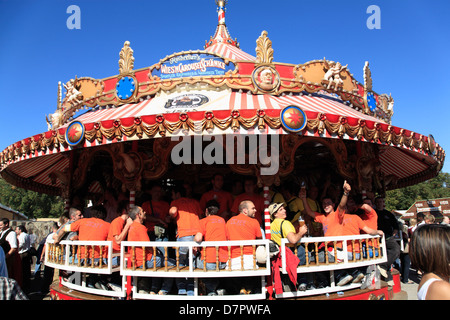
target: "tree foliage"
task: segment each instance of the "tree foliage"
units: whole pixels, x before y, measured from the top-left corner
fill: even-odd
[[[13,186],[9,184],[3,179],[0,178],[0,203],[24,214],[31,219],[35,218],[58,217],[64,212],[64,201],[61,197],[38,193]]]
[[[403,188],[387,191],[386,198],[386,210],[406,210],[417,201],[422,200],[445,198],[450,197],[450,174],[442,172],[434,178],[421,183]]]

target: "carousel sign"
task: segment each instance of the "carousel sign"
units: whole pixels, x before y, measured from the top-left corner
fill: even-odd
[[[183,54],[169,58],[158,67],[152,70],[152,76],[157,76],[163,79],[167,79],[183,77],[206,76],[224,75],[228,71],[234,70],[236,68],[232,62],[226,63],[223,59],[214,55],[202,53],[190,53],[188,54]]]

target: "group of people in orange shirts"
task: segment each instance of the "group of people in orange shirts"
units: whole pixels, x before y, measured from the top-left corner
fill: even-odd
[[[217,174],[211,178],[212,189],[204,193],[199,200],[187,196],[185,186],[181,185],[174,186],[171,190],[171,203],[163,201],[163,188],[157,184],[153,185],[149,191],[150,198],[129,209],[125,200],[118,203],[117,210],[118,216],[110,223],[103,221],[105,213],[101,206],[91,208],[91,218],[86,218],[66,225],[59,235],[59,240],[64,232],[79,231],[79,240],[113,240],[113,251],[120,252],[120,241],[165,241],[169,239],[168,230],[174,226],[176,241],[197,241],[253,240],[263,238],[262,225],[264,210],[264,197],[256,191],[256,182],[250,177],[244,180],[244,192],[235,196],[223,189],[224,181],[223,175]],[[325,197],[322,201],[322,206],[325,213],[315,212],[320,210],[319,206],[313,210],[306,199],[305,191],[300,191],[298,200],[303,203],[301,210],[297,215],[309,216],[322,227],[324,236],[359,234],[361,230],[371,233],[376,232],[376,212],[367,205],[363,206],[363,214],[357,220],[356,215],[344,214],[340,205],[335,211],[333,200]],[[136,264],[139,268],[145,263],[147,267],[160,266],[164,263],[164,249],[162,245],[156,253],[150,248],[144,261],[141,251],[136,253]],[[216,269],[216,259],[215,248],[209,248],[205,252],[201,252],[196,261],[197,267],[203,268],[205,262],[207,269]],[[165,280],[163,284],[158,280],[150,287],[143,286],[143,290],[152,293],[167,294],[173,284]],[[180,295],[193,294],[193,279],[177,278],[176,285]],[[231,266],[241,269],[241,253],[239,248],[233,248],[231,252]],[[208,294],[217,294],[218,280],[206,279],[205,284]],[[179,262],[182,266],[188,264],[188,247],[179,247]],[[229,256],[225,249],[221,249],[219,256],[219,268],[225,268]],[[243,264],[253,267],[251,247],[244,249],[244,256],[250,259]],[[346,200],[346,210],[351,211],[360,208],[352,199]],[[348,196],[350,189],[349,184],[344,184],[344,196]],[[242,288],[240,293],[249,293],[248,289]],[[289,203],[283,203],[283,207],[289,207]],[[168,263],[172,264],[173,260],[169,259]],[[276,198],[273,194],[272,200]]]

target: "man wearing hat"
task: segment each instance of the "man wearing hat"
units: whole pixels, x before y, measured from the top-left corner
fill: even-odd
[[[272,219],[271,228],[271,239],[275,242],[281,247],[281,238],[287,238],[289,242],[291,247],[299,241],[307,232],[307,226],[305,225],[299,228],[298,233],[292,223],[288,220],[286,220],[286,214],[285,203],[272,203],[268,208]]]
[[[294,252],[297,243],[307,232],[307,226],[305,225],[301,226],[297,232],[295,228],[289,220],[286,220],[286,214],[285,203],[271,203],[268,209],[272,219],[271,228],[271,239],[281,247],[281,239],[286,237],[289,242],[287,245]],[[307,289],[313,289],[312,277],[308,274],[306,278],[302,275],[299,279],[299,290],[303,291]],[[299,264],[302,265],[306,264],[306,258],[305,249],[301,244],[297,248],[297,256],[300,260]],[[308,282],[308,285],[305,283]]]

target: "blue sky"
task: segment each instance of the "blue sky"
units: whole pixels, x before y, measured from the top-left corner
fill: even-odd
[[[349,69],[359,81],[363,83],[363,68],[365,61],[369,61],[372,74],[374,92],[391,94],[395,99],[393,125],[427,135],[432,134],[436,140],[448,153],[450,149],[450,104],[447,97],[450,90],[450,65],[447,61],[450,49],[450,0],[421,1],[417,0],[363,0],[319,1],[285,0],[274,1],[260,0],[229,0],[226,15],[226,24],[233,38],[237,38],[243,50],[255,56],[256,39],[266,29],[273,44],[275,61],[295,64],[323,58],[348,64]],[[1,114],[0,137],[0,151],[14,142],[48,130],[44,116],[56,110],[58,80],[65,83],[76,75],[103,78],[118,74],[119,53],[125,41],[130,41],[135,56],[135,69],[151,66],[166,56],[179,51],[202,49],[207,39],[214,34],[217,23],[216,5],[213,0],[180,1],[110,0],[70,0],[0,0],[0,108]],[[68,29],[66,23],[71,14],[65,12],[70,5],[77,5],[81,11],[81,29]],[[365,22],[372,15],[365,12],[371,4],[380,7],[381,29],[368,29]],[[443,172],[450,172],[450,166],[447,159]]]

